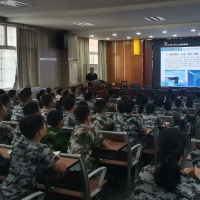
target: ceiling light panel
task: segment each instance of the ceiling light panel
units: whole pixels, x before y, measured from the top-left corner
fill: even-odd
[[[165,21],[166,19],[162,17],[158,16],[154,17],[146,17],[143,19],[150,21]]]
[[[31,6],[33,5],[29,4],[23,2],[11,0],[6,0],[8,1],[0,1],[0,5],[1,4],[14,7],[22,7],[27,6]]]
[[[112,34],[113,36],[117,36],[117,34]]]
[[[95,26],[97,25],[87,22],[74,22],[76,23],[72,23],[72,24],[80,26]]]

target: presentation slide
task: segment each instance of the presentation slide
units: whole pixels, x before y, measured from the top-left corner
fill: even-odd
[[[181,87],[200,87],[200,46],[195,47],[195,46],[191,47],[161,47],[160,50],[160,60],[161,64],[160,75],[160,86]]]

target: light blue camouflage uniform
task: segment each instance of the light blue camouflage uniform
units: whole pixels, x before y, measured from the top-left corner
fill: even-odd
[[[17,122],[21,120],[24,116],[23,111],[23,109],[25,105],[24,103],[20,103],[19,105],[15,106],[12,112],[11,121]]]

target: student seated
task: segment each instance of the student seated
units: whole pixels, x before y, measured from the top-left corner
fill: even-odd
[[[124,95],[125,92],[123,91],[119,91],[119,98],[118,96],[117,101],[120,101]]]
[[[135,105],[140,105],[141,99],[141,97],[144,95],[140,92],[138,92],[136,96]]]
[[[38,103],[41,99],[44,94],[45,96],[46,91],[45,93],[45,90],[41,89],[43,90],[41,90],[37,93],[36,97],[38,101]]]
[[[94,111],[94,102],[93,101],[94,97],[94,93],[91,91],[87,92],[89,93],[85,93],[84,99],[87,103],[91,113],[95,112]]]
[[[175,105],[175,100],[177,99],[177,95],[174,93],[172,93],[171,96],[170,101],[172,105],[173,108]]]
[[[144,95],[143,95],[140,100],[140,105],[138,110],[138,114],[141,114],[146,115],[146,107],[148,103],[148,97]]]
[[[119,120],[119,122],[122,118],[124,113],[123,102],[124,101],[119,101],[117,105],[117,113],[111,114],[109,115],[111,119],[112,118],[114,121]]]
[[[165,98],[165,100],[170,100],[171,96],[173,92],[173,89],[169,88],[167,94]]]
[[[57,95],[56,97],[56,101],[59,101],[63,94],[63,89],[62,88],[58,88],[56,91]]]
[[[83,98],[84,98],[84,96],[88,91],[87,87],[82,87],[81,90],[81,95],[78,97]]]
[[[71,136],[68,148],[68,153],[71,154],[81,154],[83,157],[85,161],[88,172],[92,172],[95,168],[90,159],[91,154],[94,147],[98,147],[101,145],[107,144],[106,143],[101,133],[98,131],[97,124],[92,124],[91,121],[91,117],[92,119],[90,112],[89,107],[85,106],[81,106],[76,108],[75,113],[74,113],[77,120],[80,124],[75,126]]]
[[[126,101],[124,100],[130,99],[130,97],[126,95],[124,95],[121,99],[122,102]]]
[[[163,122],[161,118],[156,115],[155,114],[155,105],[153,104],[148,104],[146,107],[146,111],[147,115],[143,115],[143,118],[146,126],[161,126]]]
[[[156,94],[154,94],[153,99],[153,105],[154,103],[154,102],[160,97]]]
[[[73,98],[76,102],[76,98],[75,94],[69,93],[67,97],[69,98]]]
[[[196,99],[193,100],[194,103],[200,103],[200,92],[196,92]]]
[[[125,114],[122,115],[122,119],[121,117],[120,120],[116,120],[115,127],[115,131],[118,132],[127,132],[129,136],[129,139],[132,147],[138,143],[138,133],[143,132],[144,132],[145,128],[145,124],[143,119],[140,117],[136,115],[132,115],[134,114],[134,110],[135,104],[133,100],[129,99],[124,101],[123,106]]]
[[[193,103],[193,98],[190,94],[187,98],[186,105],[187,108],[194,108]]]
[[[6,94],[5,90],[1,89],[0,90],[0,95],[5,94]]]
[[[99,130],[108,131],[114,131],[114,121],[112,119],[105,116],[106,110],[106,104],[105,100],[101,99],[102,100],[98,100],[95,104],[95,108],[96,114],[95,113],[92,117],[92,123],[96,124],[95,123],[97,122],[98,128]]]
[[[68,143],[69,145],[69,140],[71,136],[71,130],[70,132],[67,130],[62,128],[64,125],[63,115],[61,111],[58,111],[54,110],[56,111],[51,111],[47,116],[47,122],[50,127],[47,128],[47,133],[45,137],[43,138],[42,143],[46,144],[48,147],[54,151],[60,151],[63,153],[67,153]]]
[[[154,101],[154,105],[156,106],[155,113],[157,116],[164,116],[165,110],[163,106],[164,104],[162,99],[160,98],[158,98],[158,99]]]
[[[48,88],[46,88],[46,94],[51,94],[52,91],[50,87]]]
[[[114,104],[117,104],[117,99],[113,97],[115,97],[115,90],[114,89],[110,89],[108,92],[108,94],[111,98],[110,102]]]
[[[18,99],[18,97],[17,90],[10,90],[8,93],[9,97],[10,95],[11,103],[11,110],[13,110],[14,106],[18,105],[20,103]]]
[[[54,104],[52,96],[48,94],[44,94],[46,95],[43,95],[41,100],[43,107],[41,111],[41,115],[44,117],[44,121],[47,122],[47,115],[51,112],[51,108],[52,108]]]
[[[116,104],[110,103],[111,99],[111,97],[107,94],[106,93],[103,97],[103,98],[106,102],[107,108],[107,112],[117,112],[116,107],[115,109]]]
[[[13,138],[13,137],[15,131],[10,125],[4,124],[2,122],[7,115],[7,110],[3,104],[2,103],[1,101],[0,104],[0,144],[3,144],[10,145]]]
[[[74,111],[76,107],[75,104],[75,100],[71,98],[66,98],[63,102],[63,106],[65,110],[65,113],[63,114],[64,120],[64,126],[66,127],[73,128],[76,124],[77,126],[77,122],[76,119],[74,115]]]
[[[52,96],[54,103],[56,103],[56,98],[55,93],[50,93],[51,97]]]
[[[199,199],[200,193],[200,171],[198,168],[192,169],[188,169],[182,170],[180,165],[186,151],[186,147],[187,143],[186,139],[183,133],[179,129],[173,128],[168,128],[158,135],[158,150],[159,166],[153,166],[149,165],[144,167],[141,171],[135,185],[134,200],[151,200],[155,199],[170,200],[181,199],[179,200],[188,199],[195,200]]]
[[[164,103],[164,107],[165,111],[164,116],[173,116],[174,120],[178,120],[180,116],[180,114],[178,113],[173,109],[172,108],[171,102],[169,101],[165,101]]]
[[[150,97],[149,101],[154,101],[154,95],[157,94],[154,90],[151,94],[151,99]]]
[[[74,97],[78,97],[78,91],[76,86],[72,86],[70,90],[72,91],[70,92],[76,96]]]
[[[175,107],[172,109],[181,115],[182,114],[187,114],[187,113],[184,108],[183,106],[182,108],[182,103],[180,98],[177,98],[175,101]]]
[[[59,101],[56,102],[56,110],[60,111],[64,113],[65,111],[63,106],[63,102],[67,97],[66,96],[62,96]]]
[[[180,92],[180,96],[178,98],[182,100],[186,99],[185,93],[186,95],[186,93],[184,89],[183,88]]]
[[[19,95],[19,96],[21,103],[19,105],[15,106],[12,112],[11,121],[13,121],[17,122],[24,117],[23,110],[24,106],[33,100],[31,98],[32,92],[29,90],[25,89],[21,91]]]
[[[86,101],[80,101],[77,106],[88,106],[88,105]]]
[[[11,103],[10,98],[8,94],[2,94],[4,95],[0,95],[0,103],[1,101],[7,110],[7,114],[3,120],[4,121],[10,121],[11,119],[12,112],[11,107]]]
[[[93,101],[94,102],[96,102],[98,97],[98,92],[95,90],[93,90],[93,96],[94,94]]]
[[[37,183],[37,178],[39,174],[43,170],[47,170],[51,169],[57,173],[62,173],[66,172],[67,166],[65,162],[60,159],[56,156],[54,154],[46,145],[40,143],[41,139],[46,135],[46,126],[43,121],[43,117],[38,115],[34,115],[25,117],[19,121],[19,128],[23,136],[21,141],[13,146],[12,152],[10,155],[11,157],[9,174],[3,182],[1,186],[1,189],[6,199],[20,200],[25,197],[35,192],[35,190]]]

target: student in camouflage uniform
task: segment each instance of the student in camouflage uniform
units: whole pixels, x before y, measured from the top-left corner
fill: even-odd
[[[70,87],[71,93],[75,95],[75,97],[78,97],[78,91],[76,86],[72,86],[71,89]]]
[[[44,94],[46,95],[43,95],[41,100],[43,105],[43,107],[41,111],[41,115],[44,117],[44,121],[47,122],[47,116],[51,111],[51,109],[53,106],[54,105],[52,96],[48,94]]]
[[[77,121],[74,115],[74,111],[76,107],[75,102],[75,100],[71,98],[66,98],[63,103],[64,109],[65,109],[65,113],[63,114],[64,120],[64,126],[69,128],[73,128],[76,124],[77,126]]]
[[[11,109],[12,111],[14,107],[20,103],[18,99],[18,97],[17,90],[10,90],[8,93],[10,97],[11,101]]]
[[[12,113],[12,111],[10,107],[11,107],[11,103],[10,98],[8,94],[4,94],[0,95],[0,103],[1,101],[7,110],[7,114],[3,120],[6,121],[10,121]]]
[[[92,101],[95,103],[97,100],[98,96],[98,92],[95,90],[93,90],[93,93],[94,97]]]
[[[187,98],[185,95],[186,93],[184,89],[183,88],[180,92],[181,96],[177,97],[182,100],[183,100]]]
[[[164,106],[165,111],[164,116],[173,116],[174,120],[178,120],[180,118],[180,114],[173,110],[172,111],[172,106],[170,101],[165,101]]]
[[[138,133],[143,132],[145,129],[145,125],[144,120],[140,117],[136,115],[132,115],[134,114],[134,108],[135,104],[133,100],[129,99],[124,101],[123,106],[125,114],[123,114],[121,119],[120,120],[116,120],[115,127],[115,131],[118,132],[127,132],[129,136],[129,139],[132,147],[138,143]]]
[[[117,107],[117,111],[119,112],[107,113],[106,114],[105,113],[106,117],[108,117],[114,120],[114,121],[118,120],[121,121],[122,119],[123,113],[124,115],[123,102],[122,101],[118,101]]]
[[[90,159],[91,154],[94,147],[98,147],[103,144],[105,144],[104,139],[101,133],[98,131],[97,124],[92,124],[91,121],[91,117],[89,108],[86,106],[80,106],[76,108],[75,113],[76,118],[80,124],[80,125],[75,126],[71,136],[68,149],[68,153],[71,154],[81,154],[83,157],[85,161],[88,172],[92,172],[95,168]]]
[[[118,96],[117,101],[120,101],[124,95],[125,92],[123,91],[119,91],[119,98]]]
[[[94,100],[93,102],[94,97],[94,93],[91,91],[90,90],[87,94],[86,92],[84,98],[87,103],[91,113],[94,113]]]
[[[3,124],[2,122],[5,117],[6,115],[7,117],[7,111],[5,107],[2,103],[1,101],[0,104],[0,144],[3,144],[10,145],[15,131],[10,125]]]
[[[12,149],[10,167],[9,173],[5,180],[1,185],[1,189],[6,199],[20,200],[25,197],[33,193],[37,184],[37,178],[39,174],[42,170],[46,170],[53,169],[54,172],[58,173],[62,173],[66,172],[67,167],[66,163],[53,154],[53,152],[45,145],[40,143],[41,139],[45,136],[46,132],[46,127],[43,121],[43,117],[38,115],[31,115],[33,116],[28,116],[19,121],[19,127],[23,135],[23,139],[20,142],[15,144]]]
[[[79,98],[84,98],[84,95],[89,92],[88,91],[87,87],[82,87],[81,90],[81,96],[80,94]]]
[[[146,107],[148,103],[148,97],[144,95],[140,98],[140,105],[137,113],[140,114],[146,115],[147,114],[146,111]]]
[[[196,92],[196,99],[193,100],[194,103],[200,103],[200,92]]]
[[[175,100],[177,99],[177,95],[174,93],[172,93],[170,100],[170,101],[172,105],[172,107],[175,107]]]
[[[115,104],[117,104],[117,98],[115,98],[115,90],[114,89],[110,89],[108,92],[108,95],[111,97],[110,102],[110,103]]]
[[[52,111],[47,115],[47,119],[48,125],[52,126],[50,127],[48,127],[46,136],[43,138],[42,143],[46,144],[48,147],[54,151],[60,151],[63,153],[67,153],[68,144],[70,139],[72,130],[70,130],[62,129],[64,125],[63,115],[61,111]]]
[[[181,99],[177,98],[175,101],[175,107],[172,109],[181,115],[182,114],[187,114],[187,113],[183,107],[181,107],[182,104]]]
[[[31,96],[32,92],[31,91],[26,89],[27,90],[22,90],[19,95],[21,103],[18,105],[14,107],[11,118],[11,121],[13,121],[17,122],[24,117],[23,110],[24,106],[28,103],[32,101]]]
[[[102,100],[98,100],[95,104],[96,115],[95,113],[92,117],[92,123],[96,124],[96,122],[99,130],[108,131],[114,131],[114,123],[115,123],[112,119],[105,116],[106,110],[106,104],[105,100],[101,99]]]
[[[164,200],[184,200],[188,199],[195,200],[199,199],[200,195],[200,170],[197,168],[193,169],[189,169],[181,170],[180,164],[184,156],[185,151],[187,142],[185,137],[179,129],[173,128],[168,128],[163,131],[159,136],[158,141],[158,155],[160,164],[157,167],[149,165],[143,168],[139,175],[136,185],[134,193],[134,200],[151,200],[155,199]]]
[[[63,94],[63,89],[62,88],[58,88],[56,91],[57,95],[56,97],[56,101],[59,101]]]
[[[103,97],[103,98],[106,102],[107,106],[107,112],[117,112],[116,108],[116,104],[110,103],[111,98],[110,97],[108,94],[105,94]]]
[[[155,114],[158,116],[164,116],[165,110],[163,106],[164,104],[162,99],[160,98],[156,99],[154,102],[155,107],[156,105]]]
[[[161,126],[163,122],[161,118],[155,115],[155,105],[153,104],[148,104],[146,107],[146,111],[147,115],[143,115],[143,118],[146,126]]]

